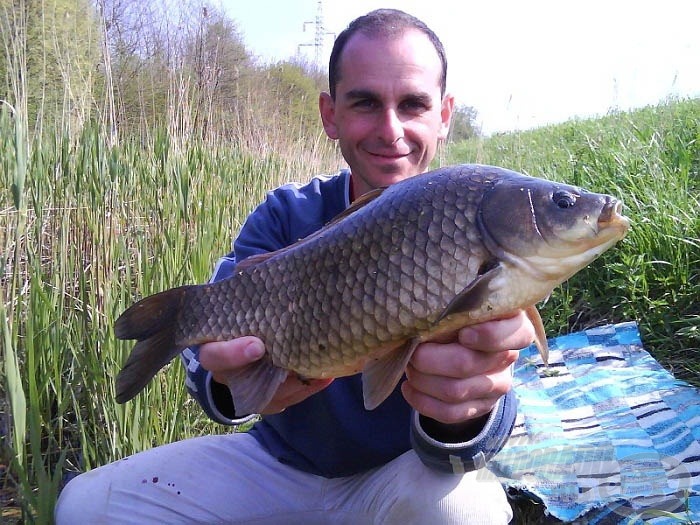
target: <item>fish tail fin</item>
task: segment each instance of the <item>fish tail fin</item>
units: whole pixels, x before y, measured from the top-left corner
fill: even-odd
[[[182,286],[147,297],[128,308],[117,320],[114,327],[115,335],[118,339],[136,339],[137,342],[116,379],[116,399],[118,403],[124,403],[137,395],[162,367],[172,360],[186,345],[176,339],[176,333],[179,325],[178,318],[188,292],[194,286]]]

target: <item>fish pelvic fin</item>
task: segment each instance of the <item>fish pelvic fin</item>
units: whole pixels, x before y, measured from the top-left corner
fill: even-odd
[[[268,357],[264,355],[261,359],[227,374],[225,381],[231,393],[236,414],[241,416],[261,413],[271,401],[280,385],[285,381],[288,375],[288,370],[275,366]]]
[[[403,375],[408,364],[414,352],[420,341],[418,338],[414,338],[379,358],[370,362],[365,366],[362,375],[364,405],[367,410],[373,410],[383,402],[393,391]]]
[[[534,342],[542,358],[544,364],[547,366],[549,358],[549,349],[546,335],[542,319],[536,307],[533,305],[526,308],[525,312],[527,316],[532,323],[535,329],[535,340]]]
[[[193,286],[183,286],[150,296],[136,303],[126,310],[117,320],[114,327],[115,335],[118,339],[137,339],[136,343],[116,380],[116,399],[118,403],[124,403],[137,395],[155,375],[158,371],[179,354],[183,348],[176,339],[176,331],[178,327],[177,317],[181,309],[188,291]]]

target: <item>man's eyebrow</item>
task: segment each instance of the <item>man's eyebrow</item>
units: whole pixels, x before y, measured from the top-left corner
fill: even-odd
[[[418,102],[422,102],[426,104],[431,104],[432,98],[430,94],[426,92],[417,92],[415,93],[410,93],[403,97],[404,99]]]
[[[345,99],[369,99],[378,100],[381,98],[379,94],[373,91],[366,89],[353,89],[344,94]],[[419,92],[411,92],[404,95],[401,99],[423,102],[427,104],[431,102],[432,98],[428,92],[417,91]]]
[[[379,95],[371,90],[363,89],[354,89],[349,91],[345,94],[345,98],[350,99],[379,99]]]

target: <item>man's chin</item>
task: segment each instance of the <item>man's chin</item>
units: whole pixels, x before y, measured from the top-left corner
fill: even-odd
[[[408,178],[414,175],[410,172],[407,172],[403,170],[387,171],[382,170],[373,176],[374,182],[376,187],[385,187]]]

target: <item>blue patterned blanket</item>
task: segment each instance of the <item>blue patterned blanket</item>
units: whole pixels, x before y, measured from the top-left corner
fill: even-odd
[[[545,369],[534,346],[522,352],[515,371],[515,388],[519,401],[519,414],[515,429],[507,445],[489,464],[490,469],[499,477],[512,495],[523,494],[543,501],[547,513],[563,521],[593,524],[647,522],[655,524],[680,523],[671,517],[662,515],[664,511],[676,514],[689,522],[700,520],[700,392],[667,372],[643,349],[636,323],[622,323],[551,339],[550,367]]]

